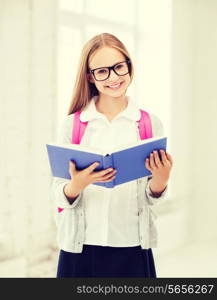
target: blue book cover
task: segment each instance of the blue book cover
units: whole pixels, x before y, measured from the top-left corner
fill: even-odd
[[[167,137],[156,137],[138,141],[137,143],[114,149],[111,151],[106,152],[76,144],[56,144],[52,143],[46,144],[48,156],[52,174],[52,176],[68,179],[71,179],[69,172],[69,161],[71,160],[75,161],[77,170],[81,170],[89,166],[96,161],[100,163],[94,171],[99,171],[111,167],[117,170],[116,176],[114,180],[109,182],[97,182],[93,184],[109,188],[134,180],[151,175],[150,171],[145,168],[145,159],[151,155],[149,154],[155,150],[158,151],[160,158],[161,156],[159,150],[161,149],[166,150]]]

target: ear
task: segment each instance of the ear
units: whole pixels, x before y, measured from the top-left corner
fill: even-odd
[[[94,83],[94,79],[93,79],[91,74],[88,73],[87,76],[87,80],[92,83]]]

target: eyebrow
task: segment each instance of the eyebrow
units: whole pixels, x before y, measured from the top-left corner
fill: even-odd
[[[91,68],[89,69],[94,70],[104,68],[113,67],[115,65],[125,61],[126,60],[122,60],[122,61],[117,62],[112,65],[108,66],[104,66],[95,68]]]

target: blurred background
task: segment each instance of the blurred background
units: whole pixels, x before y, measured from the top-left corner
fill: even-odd
[[[168,152],[172,155],[174,162],[168,197],[153,208],[158,215],[157,222],[159,239],[158,248],[153,249],[158,277],[217,277],[217,194],[215,190],[217,165],[217,123],[216,119],[217,103],[216,77],[217,63],[217,1],[213,0],[65,0],[0,0],[0,152],[0,168],[1,172],[0,189],[0,277],[55,277],[58,259],[58,249],[56,241],[56,226],[54,220],[54,202],[50,195],[51,174],[46,149],[46,142],[55,141],[60,123],[67,114],[78,65],[79,56],[84,43],[94,35],[104,32],[113,33],[125,44],[131,54],[135,67],[135,75],[134,80],[127,93],[142,108],[157,115],[163,121],[165,133],[168,137]]]

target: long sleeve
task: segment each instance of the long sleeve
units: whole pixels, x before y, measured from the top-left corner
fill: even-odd
[[[152,205],[153,205],[159,202],[167,196],[168,188],[168,186],[167,185],[165,189],[161,194],[161,195],[157,197],[153,195],[150,189],[150,180],[152,177],[153,176],[149,176],[147,182],[145,190],[146,196],[149,204]],[[150,115],[152,124],[153,137],[159,136],[163,136],[164,134],[164,132],[163,125],[161,121],[156,115],[152,114]]]
[[[82,196],[82,191],[78,196],[71,205],[69,201],[65,195],[63,190],[64,186],[71,180],[60,178],[54,177],[52,178],[51,187],[51,196],[53,200],[54,198],[57,207],[64,208],[74,208],[78,203]],[[73,117],[74,116],[70,115],[63,120],[61,125],[58,130],[57,143],[71,143],[72,127]]]

